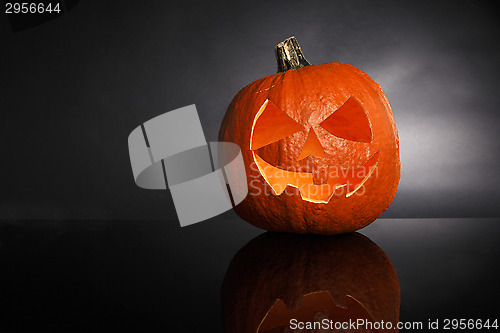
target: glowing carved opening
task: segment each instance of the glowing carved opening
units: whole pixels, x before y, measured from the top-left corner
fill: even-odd
[[[253,151],[254,160],[261,174],[276,195],[281,195],[287,186],[297,187],[303,200],[318,203],[327,203],[334,194],[336,190],[345,186],[346,197],[353,195],[367,180],[373,173],[376,169],[379,152],[375,153],[364,165],[357,168],[339,169],[341,168],[330,168],[328,174],[328,183],[319,185],[314,184],[312,173],[304,172],[294,172],[281,169],[273,166],[264,160]]]
[[[353,297],[349,295],[346,296],[346,300],[347,308],[337,306],[329,291],[320,291],[304,295],[302,301],[301,308],[294,310],[289,310],[285,304],[281,299],[277,299],[265,316],[257,329],[257,333],[267,332],[280,327],[288,327],[292,318],[302,322],[310,322],[314,321],[316,312],[328,311],[328,315],[329,319],[339,322],[347,322],[351,320],[363,319],[372,322],[374,321],[373,317],[363,304]]]
[[[328,203],[339,187],[345,192],[345,196],[349,197],[359,190],[376,169],[379,152],[374,153],[361,167],[344,169],[332,167],[328,170],[328,182],[321,184],[315,184],[312,173],[287,171],[269,164],[254,151],[304,129],[301,125],[296,122],[269,100],[266,100],[258,112],[254,120],[250,140],[250,147],[252,151],[254,160],[261,174],[276,195],[282,194],[287,186],[298,188],[302,199],[313,203]],[[371,142],[371,130],[368,118],[361,105],[355,98],[353,96],[320,125],[334,135],[351,140],[366,142]],[[315,131],[311,128],[309,135],[298,159],[299,160],[311,155],[326,157],[324,151]]]
[[[310,155],[314,155],[320,157],[326,157],[322,146],[313,128],[311,128],[307,139],[297,160],[300,160],[305,158]]]
[[[255,150],[279,140],[304,129],[303,127],[287,115],[269,100],[266,100],[256,116],[253,126],[250,149]]]
[[[351,97],[338,109],[330,116],[319,125],[332,134],[338,137],[353,141],[370,143],[372,140],[371,126],[368,117],[359,101],[355,98]]]

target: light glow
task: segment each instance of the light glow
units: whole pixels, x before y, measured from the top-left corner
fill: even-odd
[[[313,175],[309,172],[294,172],[278,168],[268,163],[253,151],[253,159],[265,181],[272,189],[274,194],[280,196],[288,185],[299,189],[301,197],[303,200],[315,203],[328,203],[337,189],[347,186],[346,191],[346,197],[350,197],[361,188],[368,179],[375,171],[378,163],[379,152],[377,152],[368,159],[362,166],[352,169],[353,168],[335,170],[331,170],[328,174],[328,183],[317,185],[313,183]]]
[[[283,194],[287,186],[297,188],[303,200],[315,203],[328,203],[338,189],[345,187],[345,196],[350,197],[360,189],[374,172],[378,164],[379,150],[374,154],[360,167],[343,169],[332,167],[328,170],[328,181],[324,184],[314,184],[312,172],[297,172],[285,170],[272,165],[259,156],[255,150],[304,129],[301,125],[287,115],[267,98],[254,118],[250,139],[250,146],[255,164],[266,182],[271,187],[273,194],[278,196]],[[371,142],[371,125],[368,118],[361,105],[355,98],[351,97],[336,111],[320,125],[334,134],[347,139],[363,142]],[[321,157],[326,157],[323,149],[312,127],[298,160],[300,160],[312,154]],[[353,126],[354,132],[348,128]]]

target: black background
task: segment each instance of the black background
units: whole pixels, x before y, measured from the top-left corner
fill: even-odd
[[[392,105],[401,140],[402,176],[396,200],[383,217],[499,217],[500,155],[499,124],[500,32],[498,10],[492,3],[483,1],[435,2],[365,1],[258,2],[128,1],[83,1],[59,18],[33,28],[13,33],[6,15],[0,15],[1,60],[0,145],[2,153],[0,218],[82,219],[176,218],[169,193],[137,189],[133,181],[128,154],[127,136],[135,127],[157,115],[190,104],[196,104],[207,140],[216,141],[219,126],[225,111],[233,96],[248,83],[276,72],[274,45],[294,34],[310,62],[320,64],[334,61],[350,63],[364,70],[382,86]]]

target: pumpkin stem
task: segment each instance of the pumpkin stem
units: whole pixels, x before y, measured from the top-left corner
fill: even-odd
[[[290,69],[298,69],[306,66],[311,65],[305,58],[295,36],[292,36],[277,45],[275,49],[276,57],[278,65],[278,72],[284,72]]]

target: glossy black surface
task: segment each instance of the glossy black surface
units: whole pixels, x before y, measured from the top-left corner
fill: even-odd
[[[0,332],[93,332],[97,331],[176,332],[222,332],[220,288],[230,261],[239,249],[263,232],[248,225],[231,213],[226,213],[222,217],[181,229],[174,220],[122,221],[0,221]],[[423,321],[439,318],[494,319],[500,312],[499,297],[500,219],[398,219],[394,220],[379,220],[359,232],[371,239],[386,253],[397,273],[401,290],[400,321]]]

